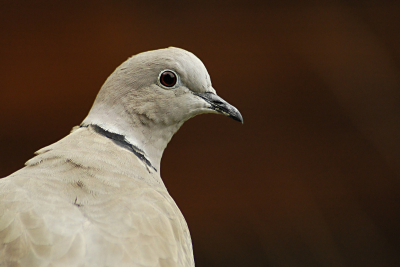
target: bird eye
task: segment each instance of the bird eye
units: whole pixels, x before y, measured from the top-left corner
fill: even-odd
[[[167,87],[173,87],[177,82],[177,75],[173,72],[169,70],[165,70],[167,71],[162,72],[159,78],[160,83],[164,86]]]

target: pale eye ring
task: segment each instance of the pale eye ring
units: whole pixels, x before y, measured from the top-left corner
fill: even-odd
[[[161,72],[159,76],[159,83],[163,86],[169,88],[173,87],[177,84],[178,80],[178,75],[173,71],[169,70],[165,70]]]

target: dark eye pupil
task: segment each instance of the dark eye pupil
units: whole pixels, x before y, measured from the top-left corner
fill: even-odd
[[[160,79],[161,84],[167,87],[171,87],[175,85],[177,81],[176,75],[172,72],[170,71],[166,71],[161,74]]]

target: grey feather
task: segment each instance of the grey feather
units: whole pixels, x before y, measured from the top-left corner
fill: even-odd
[[[193,252],[189,231],[185,219],[164,185],[159,173],[160,162],[162,154],[172,136],[187,119],[201,113],[218,113],[209,101],[202,96],[206,93],[215,94],[208,73],[201,61],[191,53],[178,48],[168,48],[139,54],[129,59],[116,69],[103,85],[89,114],[80,127],[75,127],[69,135],[57,142],[38,151],[36,156],[27,162],[25,167],[0,180],[0,266],[34,267],[39,266],[85,266],[89,267],[114,266],[194,266]],[[178,75],[177,84],[167,89],[158,81],[163,70],[171,70]],[[242,121],[240,113],[232,106],[228,107],[223,114]],[[227,109],[232,110],[232,114],[225,114]]]

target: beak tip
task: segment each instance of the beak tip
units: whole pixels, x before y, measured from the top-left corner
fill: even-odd
[[[236,121],[241,122],[243,125],[244,123],[243,118],[241,114],[239,112],[233,115],[228,116],[230,117]]]

